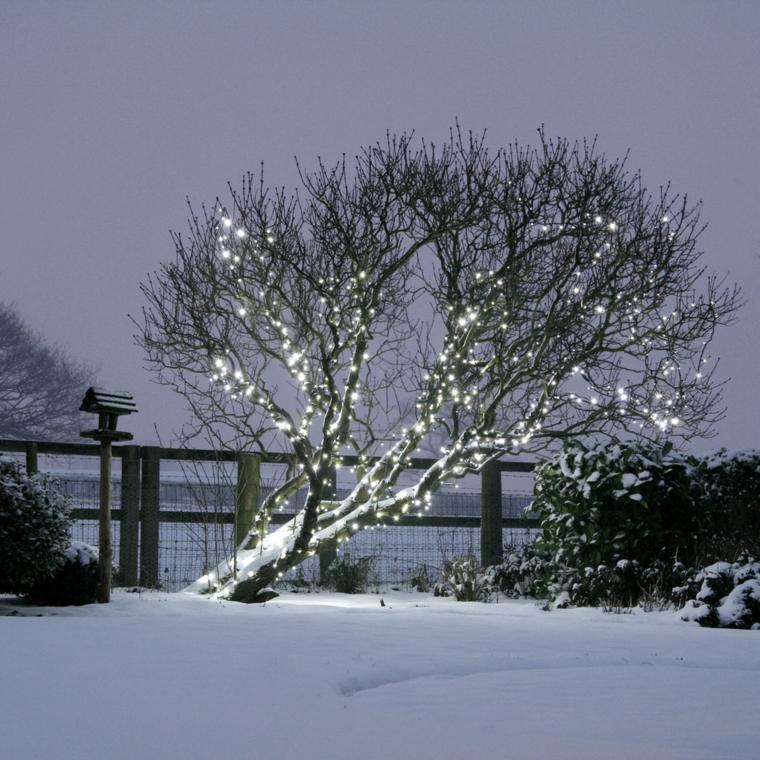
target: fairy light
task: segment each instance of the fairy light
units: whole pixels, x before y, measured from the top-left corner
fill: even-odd
[[[381,467],[365,454],[359,455],[359,478],[368,495],[320,506],[320,521],[341,517],[335,524],[320,523],[319,535],[302,554],[314,554],[317,540],[343,544],[356,531],[391,525],[410,510],[419,515],[431,508],[431,491],[441,479],[459,476],[480,466],[495,451],[511,450],[516,454],[541,440],[553,411],[567,409],[594,417],[635,415],[640,425],[647,424],[663,432],[681,425],[685,401],[671,388],[681,371],[675,362],[660,364],[656,373],[663,391],[651,392],[614,377],[593,380],[594,358],[578,353],[575,365],[563,358],[563,368],[557,375],[540,380],[535,374],[547,359],[540,338],[526,342],[520,338],[521,310],[510,306],[510,292],[498,270],[484,268],[473,272],[466,298],[445,305],[448,331],[434,368],[423,375],[424,390],[415,402],[415,418],[390,441],[379,442],[367,451],[380,452]],[[280,305],[274,288],[278,275],[276,267],[261,276],[257,293],[247,292],[242,278],[234,311],[246,321],[245,329],[259,329],[266,340],[274,339],[294,387],[307,403],[291,422],[254,378],[247,377],[236,355],[212,358],[211,379],[237,398],[247,398],[271,413],[275,426],[295,444],[315,434],[314,415],[325,414],[321,433],[329,440],[345,440],[345,420],[359,413],[364,399],[373,399],[363,368],[374,360],[371,350],[365,350],[377,311],[365,301],[374,279],[367,269],[356,269],[344,280],[328,274],[318,279],[316,319],[330,328],[332,338],[323,348],[340,369],[325,380],[323,366],[315,360],[298,327],[293,328],[286,298]],[[575,270],[568,273],[558,305],[583,323],[583,329],[606,329],[624,323],[626,329],[617,333],[646,351],[660,351],[671,325],[683,316],[654,297],[633,295],[625,285],[617,292],[601,292],[596,281],[609,261],[612,266],[619,251],[621,225],[607,208],[574,226],[582,232],[592,219],[598,230],[586,229],[596,240],[594,247],[583,252]],[[407,499],[402,492],[388,497],[386,491],[428,434],[452,408],[469,421],[488,408],[490,379],[497,368],[507,373],[525,373],[541,385],[522,408],[521,419],[499,430],[466,429],[466,434],[441,449],[439,473]],[[218,235],[218,255],[234,274],[226,276],[243,278],[245,269],[274,260],[275,235],[267,227],[264,235],[222,215],[220,228],[234,233]],[[554,244],[545,235],[574,229],[564,221],[545,216],[534,225],[530,236],[540,244]],[[262,537],[260,552],[274,552],[285,565],[290,548],[280,527],[268,538]],[[581,377],[589,386],[581,395],[562,391],[562,384]],[[327,464],[340,464],[332,445],[316,455]],[[655,306],[659,313],[661,339],[650,324]],[[531,323],[540,333],[552,321],[544,316]],[[345,362],[346,350],[357,340],[363,341]],[[288,527],[291,538],[298,530],[297,520]],[[651,268],[651,284],[661,276]]]

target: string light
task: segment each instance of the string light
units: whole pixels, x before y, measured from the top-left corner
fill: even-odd
[[[579,348],[574,356],[552,356],[541,336],[551,337],[556,321],[575,320],[579,333],[607,325],[644,356],[665,353],[664,338],[682,316],[680,307],[669,310],[654,289],[661,276],[653,266],[636,289],[624,282],[618,291],[606,292],[599,286],[630,233],[607,207],[601,214],[586,214],[583,221],[538,218],[528,238],[552,246],[561,234],[578,230],[591,237],[575,268],[568,273],[551,314],[540,304],[525,304],[545,314],[531,317],[536,339],[526,340],[520,332],[526,324],[522,306],[512,294],[510,272],[486,266],[475,270],[462,295],[444,304],[448,328],[433,368],[424,373],[413,419],[391,440],[379,441],[366,450],[380,456],[357,455],[356,486],[345,499],[320,503],[318,528],[305,549],[293,543],[303,525],[302,513],[268,535],[263,514],[257,521],[259,542],[253,555],[240,554],[241,577],[251,577],[268,562],[277,561],[287,568],[290,554],[313,555],[319,545],[345,543],[354,532],[395,523],[406,513],[421,514],[430,509],[433,490],[446,479],[477,471],[494,453],[522,451],[540,441],[552,416],[570,409],[598,418],[634,416],[638,424],[664,431],[684,425],[684,400],[678,393],[681,369],[675,361],[662,362],[653,374],[651,387],[627,383],[626,378],[593,378],[595,356]],[[275,245],[286,246],[285,239],[268,227],[255,231],[250,218],[236,221],[221,214],[219,233],[216,237],[218,255],[239,288],[232,305],[243,330],[255,330],[267,344],[278,350],[290,381],[304,403],[296,411],[286,412],[245,361],[225,348],[210,359],[210,380],[236,400],[258,405],[298,453],[300,473],[331,487],[325,468],[340,466],[339,450],[348,440],[349,424],[367,414],[373,395],[369,369],[377,361],[371,337],[382,298],[374,266],[364,261],[350,273],[319,275],[313,296],[314,329],[329,337],[317,352],[283,297]],[[444,416],[458,414],[463,425],[431,469],[419,476],[417,486],[393,490],[397,478],[432,430],[440,428]],[[510,400],[520,413],[497,428],[478,422],[493,402],[493,377],[498,371],[510,377],[529,377],[530,398]],[[248,272],[255,271],[256,290],[246,288]],[[276,497],[270,503],[281,510],[287,502]],[[659,314],[659,325],[650,325],[655,308]],[[572,393],[562,388],[566,383],[577,384]],[[669,223],[668,214],[653,218]]]

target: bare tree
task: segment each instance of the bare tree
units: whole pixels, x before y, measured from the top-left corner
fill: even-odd
[[[79,440],[79,406],[85,390],[93,381],[93,369],[71,360],[60,347],[51,345],[25,325],[15,307],[0,302],[0,438],[51,440]]]
[[[269,191],[261,179],[248,175],[239,191],[230,187],[230,200],[191,214],[189,235],[174,234],[177,258],[142,285],[148,302],[138,337],[161,380],[182,392],[205,427],[226,427],[256,444],[277,441],[294,463],[290,478],[263,503],[234,564],[225,563],[192,586],[251,602],[286,569],[372,525],[388,523],[402,513],[422,514],[439,484],[479,470],[495,456],[538,450],[568,437],[624,431],[652,437],[706,435],[723,410],[706,349],[716,327],[732,320],[739,294],[708,277],[699,263],[700,210],[665,187],[652,196],[622,160],[608,160],[591,144],[541,138],[537,148],[514,146],[490,153],[482,138],[456,131],[442,147],[401,134],[362,150],[350,167],[345,160],[301,174],[299,192]],[[432,435],[445,440],[435,463],[408,487],[397,486],[413,452]],[[346,455],[357,457],[357,485],[340,502],[328,499],[330,471]],[[268,534],[269,515],[289,494],[306,487],[306,505],[288,524]]]

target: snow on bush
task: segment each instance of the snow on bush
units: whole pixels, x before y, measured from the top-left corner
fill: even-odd
[[[452,596],[458,601],[470,602],[475,601],[490,601],[495,590],[492,584],[489,572],[481,569],[475,558],[471,556],[466,556],[446,562],[442,570],[442,580],[434,586],[434,595],[442,597]]]
[[[65,551],[69,544],[70,508],[68,501],[57,489],[53,481],[42,475],[26,475],[15,462],[0,461],[0,592],[6,593],[23,594],[30,592],[36,585],[51,577],[65,560]]]
[[[545,553],[538,550],[535,545],[526,544],[518,546],[506,547],[504,562],[488,568],[488,573],[491,584],[506,596],[511,598],[528,597],[541,597],[546,595],[547,583],[553,574],[549,559]]]
[[[695,599],[688,601],[681,618],[686,621],[695,621],[703,626],[760,630],[760,563],[748,557],[748,561],[735,563],[717,562],[705,568],[694,579],[702,585]]]
[[[603,444],[587,447],[577,442],[567,446],[555,459],[542,464],[536,470],[535,497],[530,509],[538,514],[543,532],[534,549],[546,557],[550,570],[538,587],[553,596],[566,590],[575,604],[596,604],[606,602],[621,605],[636,604],[642,592],[642,578],[652,580],[665,573],[676,557],[691,562],[696,555],[700,530],[700,488],[694,476],[697,470],[698,460],[675,452],[670,444],[659,446],[649,443]]]
[[[470,557],[458,560],[444,567],[443,582],[436,585],[435,593],[463,600],[489,600],[497,591],[509,597],[548,598],[578,605],[602,605],[616,608],[640,605],[647,609],[671,605],[687,608],[684,619],[699,620],[699,624],[741,628],[759,625],[760,585],[758,563],[746,560],[760,545],[760,451],[718,452],[702,459],[675,453],[670,444],[659,446],[649,443],[614,443],[587,447],[576,442],[536,469],[535,499],[528,510],[538,513],[543,534],[533,545],[507,548],[503,563],[481,570]],[[743,557],[743,562],[715,562]]]
[[[64,553],[67,561],[73,564],[86,567],[90,567],[98,564],[99,554],[98,548],[84,542],[76,541],[72,541]]]
[[[91,603],[96,600],[98,584],[98,548],[85,543],[74,540],[64,552],[64,559],[51,576],[35,584],[28,594],[28,598],[37,604],[54,605],[78,605]]]

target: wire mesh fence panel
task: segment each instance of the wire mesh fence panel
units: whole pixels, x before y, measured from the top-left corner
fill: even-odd
[[[356,561],[366,557],[371,559],[370,581],[379,585],[391,585],[408,588],[413,586],[430,585],[438,580],[446,563],[459,558],[474,557],[477,561],[480,555],[480,528],[415,527],[403,526],[379,528],[363,531],[341,546],[337,556]],[[538,531],[512,528],[503,531],[505,545],[517,546],[535,540]]]
[[[170,523],[161,523],[159,535],[159,584],[161,588],[170,591],[180,590],[206,573],[229,556],[233,529],[231,524],[206,525],[206,529],[196,524]],[[217,558],[216,562],[210,562],[212,557]]]
[[[213,489],[207,484],[186,484],[168,483],[161,486],[161,512],[180,510],[194,513],[192,522],[159,522],[159,587],[169,591],[179,590],[227,559],[232,551],[233,522],[222,522],[224,514],[230,516],[234,511],[234,495],[230,489]],[[480,528],[389,526],[362,530],[339,548],[338,556],[356,559],[367,558],[371,560],[370,580],[374,585],[409,587],[414,581],[429,577],[432,582],[437,580],[445,561],[464,556],[480,557]],[[429,514],[444,517],[478,517],[480,508],[479,494],[464,492],[439,492]],[[520,516],[531,498],[524,494],[507,494],[502,497],[503,516]],[[76,523],[72,538],[97,545],[97,520],[83,520]],[[297,578],[310,583],[318,582],[318,563],[310,560],[285,576],[286,581]],[[534,539],[537,534],[535,530],[512,528],[503,531],[505,545],[518,545]],[[67,486],[83,505],[92,502],[90,481],[67,482]],[[113,522],[114,563],[118,566],[120,543],[119,522]],[[290,502],[294,507],[303,502],[303,494],[299,494]]]
[[[98,532],[99,524],[97,520],[78,520],[73,523],[71,534],[73,540],[80,541],[93,545],[97,545],[98,541]],[[116,542],[114,542],[114,554],[116,554]]]
[[[234,463],[205,462],[189,465],[170,462],[166,467],[162,464],[159,492],[158,586],[170,591],[179,590],[228,558],[233,548],[236,471]],[[408,587],[426,577],[435,583],[446,560],[469,555],[480,557],[480,529],[476,527],[389,526],[365,529],[340,546],[338,557],[349,560],[370,559],[370,583],[380,586]],[[76,509],[93,510],[91,518],[75,521],[71,538],[98,545],[97,509],[99,502],[98,461],[96,457],[47,455],[40,458],[40,471],[51,472]],[[455,487],[441,489],[434,494],[425,516],[478,519],[483,509],[477,478],[470,478],[471,488]],[[502,494],[502,517],[521,518],[532,499],[528,492],[516,493],[505,488]],[[316,556],[285,575],[287,579],[315,583],[319,581],[319,565]],[[260,498],[264,499],[284,477],[285,467],[274,465],[262,472]],[[537,530],[512,528],[503,530],[504,545],[518,545],[535,539]],[[305,504],[306,492],[301,490],[280,506],[279,519],[286,519]],[[121,506],[121,461],[115,458],[112,486],[112,509],[119,510]],[[503,485],[532,486],[532,476],[518,473],[503,473]],[[116,519],[112,522],[114,563],[118,568],[121,549],[120,522]],[[350,483],[339,483],[337,498],[349,494]],[[139,548],[131,546],[135,557]],[[270,531],[279,527],[272,523]]]
[[[437,580],[443,566],[448,560],[468,556],[478,557],[480,550],[480,528],[390,526],[362,531],[343,544],[338,551],[338,558],[357,560],[368,557],[371,561],[370,581],[374,584],[409,587],[416,578],[429,577],[431,581]],[[234,526],[230,524],[196,524],[172,522],[161,522],[159,534],[159,587],[169,591],[179,591],[228,557]],[[98,522],[94,520],[79,520],[74,523],[71,538],[96,545],[98,541]],[[318,582],[318,564],[315,557],[286,574],[285,581],[298,577],[313,583]],[[503,530],[504,545],[519,545],[536,539],[537,530],[512,528]],[[114,565],[119,568],[120,526],[116,521],[113,525]]]
[[[410,527],[404,526],[380,528],[362,531],[341,547],[338,555],[356,560],[365,557],[371,558],[371,578],[379,585],[411,586],[415,579],[428,579],[431,583],[437,581],[445,562],[458,557],[479,554],[479,529],[465,528],[455,528]]]
[[[191,514],[193,519],[179,522],[161,522],[159,530],[159,584],[171,592],[182,588],[226,560],[233,550],[232,542],[234,533],[235,489],[234,472],[217,463],[204,463],[202,474],[206,480],[202,482],[179,479],[161,483],[159,520],[163,511],[179,510]]]
[[[78,476],[74,478],[58,475],[55,479],[61,490],[70,500],[73,508],[99,508],[99,479],[95,477],[84,477]],[[120,492],[120,486],[121,482],[119,477],[113,477],[112,482],[111,506],[113,510],[121,507]]]

